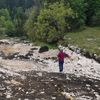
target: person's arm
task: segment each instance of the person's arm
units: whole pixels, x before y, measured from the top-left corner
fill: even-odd
[[[58,53],[57,57],[59,58],[60,54]]]
[[[70,56],[68,54],[64,53],[65,55],[65,57],[70,58]]]

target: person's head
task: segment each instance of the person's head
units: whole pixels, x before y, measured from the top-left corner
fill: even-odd
[[[58,47],[59,51],[63,51],[63,48],[60,44]]]
[[[61,51],[59,52],[63,52],[63,48],[58,49]]]

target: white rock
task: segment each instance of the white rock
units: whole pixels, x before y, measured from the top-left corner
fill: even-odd
[[[38,76],[42,77],[42,73],[38,73],[37,72]]]
[[[44,94],[46,92],[43,91],[41,92],[40,93],[40,94]]]
[[[11,98],[11,94],[7,94],[6,98],[8,99]]]
[[[73,100],[73,99],[70,95],[69,93],[65,92],[61,92],[62,95],[65,96],[66,100],[68,99],[69,100]]]
[[[57,97],[52,97],[51,96],[52,100],[55,100],[56,98]]]

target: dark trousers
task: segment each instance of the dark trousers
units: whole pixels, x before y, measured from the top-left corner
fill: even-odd
[[[64,61],[59,61],[59,71],[62,72],[63,71],[63,67]]]

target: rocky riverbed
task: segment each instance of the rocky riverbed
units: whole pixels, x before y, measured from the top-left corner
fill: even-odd
[[[52,49],[46,52],[40,53],[39,52],[40,47],[33,44],[28,41],[17,39],[2,39],[4,40],[0,40],[0,100],[66,100],[64,96],[60,93],[63,92],[63,91],[67,93],[72,96],[74,100],[100,100],[100,64],[95,61],[96,60],[86,58],[80,54],[78,54],[70,50],[66,47],[63,50],[71,56],[71,60],[67,59],[65,59],[64,69],[64,73],[59,73],[57,58],[58,50],[56,49]]]

